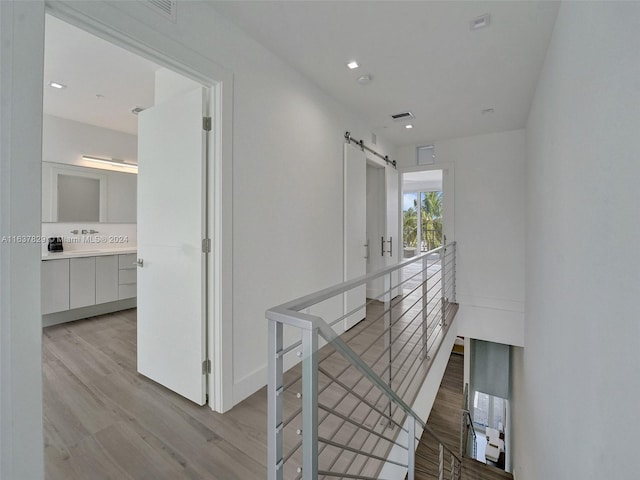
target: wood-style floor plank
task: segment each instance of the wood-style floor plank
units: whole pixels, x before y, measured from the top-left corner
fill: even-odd
[[[200,407],[144,377],[136,373],[136,311],[131,310],[45,328],[43,336],[43,373],[46,476],[47,480],[126,479],[236,479],[249,480],[266,478],[266,393],[263,389],[223,416],[205,407]]]
[[[249,480],[266,478],[267,440],[266,430],[267,408],[266,388],[262,389],[223,415],[196,405],[136,372],[136,313],[134,309],[45,328],[43,334],[43,364],[46,479],[51,480],[100,478],[133,479],[147,478]],[[394,388],[399,389],[406,402],[411,403],[428,368],[423,362],[416,361],[422,350],[422,328],[420,310],[414,304],[422,292],[414,292],[394,301],[392,339],[401,338],[393,343]],[[340,373],[349,363],[334,353],[321,366],[354,392],[344,396],[345,389],[335,384],[320,395],[322,403],[333,408],[342,415],[379,433],[394,435],[380,420],[381,414],[358,402],[354,394],[365,396],[381,411],[387,411],[387,399],[352,366]],[[372,302],[367,308],[367,318],[344,335],[345,340],[375,371],[382,373],[387,368],[388,355],[385,351],[389,335],[382,335],[384,303]],[[330,415],[320,426],[321,433],[356,448],[366,445],[368,450],[385,457],[390,445]],[[376,475],[380,462],[366,463],[361,457],[326,446],[320,453],[327,468],[345,469],[365,475]],[[295,431],[303,426],[297,417],[285,428],[284,451],[294,450],[301,437]],[[295,385],[283,395],[287,415],[300,407],[300,400],[295,393],[302,390]],[[429,329],[431,343],[443,335],[435,321]],[[285,374],[285,378],[294,378],[301,372],[298,366]],[[298,476],[295,471],[298,461],[286,465],[294,479]],[[332,352],[328,345],[318,354],[322,358]],[[398,409],[393,415],[397,422],[403,420]],[[320,387],[329,380],[320,374]]]

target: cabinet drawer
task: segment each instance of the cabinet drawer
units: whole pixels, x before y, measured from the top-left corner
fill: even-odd
[[[136,297],[137,293],[137,285],[135,284],[129,284],[127,285],[119,285],[119,300]]]
[[[119,285],[137,284],[137,270],[133,269],[119,269]]]
[[[133,253],[131,254],[122,254],[118,255],[119,259],[119,269],[136,269],[135,263],[137,259],[137,253]]]

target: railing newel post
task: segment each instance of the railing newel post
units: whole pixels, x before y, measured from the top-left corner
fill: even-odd
[[[442,443],[439,443],[439,480],[444,480],[444,448]]]
[[[268,480],[283,480],[283,430],[282,432],[283,402],[282,395],[280,395],[283,384],[283,360],[282,355],[278,354],[282,351],[283,343],[283,324],[274,320],[269,319],[268,332],[268,350],[269,354],[268,365],[269,370],[268,389]]]
[[[302,442],[302,453],[303,457],[302,476],[303,480],[316,480],[318,472],[318,328],[314,326],[302,332],[302,351],[303,355],[302,364],[302,431],[304,432]]]

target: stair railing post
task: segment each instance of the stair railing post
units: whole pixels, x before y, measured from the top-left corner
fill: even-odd
[[[318,331],[316,327],[302,331],[302,433],[303,437],[302,442],[303,455],[302,476],[303,480],[316,480],[318,475]]]
[[[422,324],[423,356],[423,360],[428,360],[428,302],[428,259],[426,255],[422,258]]]
[[[408,469],[407,480],[415,480],[415,451],[416,447],[415,424],[415,417],[411,416],[408,416]]]
[[[452,290],[451,301],[452,303],[456,303],[456,260],[457,244],[454,242],[452,245]]]
[[[444,245],[440,251],[440,261],[441,283],[441,327],[444,328],[446,327],[446,248]]]
[[[274,320],[269,320],[268,333],[268,414],[268,480],[283,480],[283,435],[282,424],[283,408],[282,401],[283,373],[283,359],[281,354],[283,345],[283,324]]]
[[[387,312],[385,316],[385,326],[388,330],[388,340],[386,340],[388,351],[388,385],[390,389],[393,389],[392,384],[393,379],[392,366],[392,340],[393,342],[392,333],[392,300],[393,296],[392,279],[392,274],[390,271],[387,277],[388,286],[385,290],[388,292],[385,298],[388,302],[385,302],[385,311]],[[392,403],[389,398],[388,405],[388,427],[393,429],[392,416]]]
[[[444,448],[442,443],[440,443],[439,446],[439,474],[438,479],[440,480],[444,480]]]
[[[464,446],[466,434],[466,419],[464,409],[461,413],[460,422],[460,442],[459,449],[460,457],[464,456]]]
[[[451,457],[451,463],[450,476],[450,480],[455,480],[455,470],[456,460],[454,456],[452,454]]]

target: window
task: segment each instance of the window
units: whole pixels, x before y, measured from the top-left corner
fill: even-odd
[[[505,412],[505,400],[499,397],[492,396],[481,392],[476,391],[474,395],[473,414],[473,418],[474,424],[482,430],[483,430],[489,427],[499,430],[500,425],[504,426]]]

